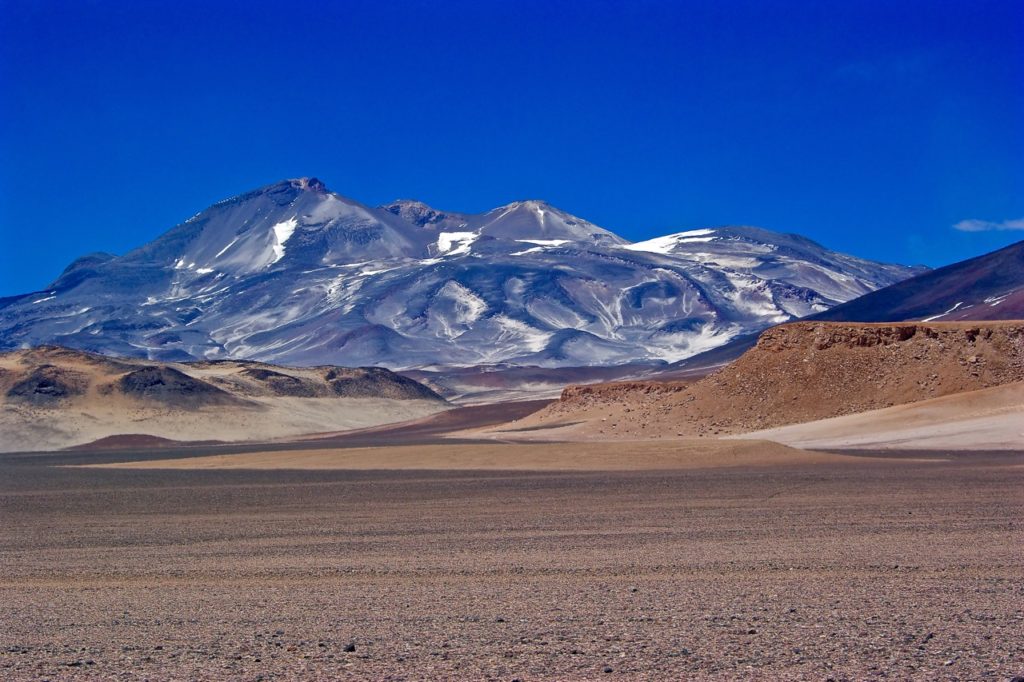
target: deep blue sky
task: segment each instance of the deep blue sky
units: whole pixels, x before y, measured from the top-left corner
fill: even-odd
[[[287,177],[316,175],[336,191],[372,205],[408,196],[447,210],[480,211],[520,198],[541,198],[632,239],[713,224],[740,223],[805,234],[833,248],[883,260],[940,265],[1024,239],[1024,230],[957,232],[951,225],[969,219],[997,222],[1024,219],[1024,5],[1018,0],[799,2],[782,0],[683,2],[455,2],[256,2],[3,0],[0,11],[0,296],[42,288],[79,254],[101,250],[119,253],[139,245],[217,200]]]

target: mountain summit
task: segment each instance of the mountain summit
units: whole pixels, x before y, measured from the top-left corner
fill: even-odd
[[[675,361],[721,344],[736,336],[818,312],[913,275],[920,269],[877,263],[834,252],[802,237],[747,227],[718,227],[679,233],[632,244],[612,232],[541,201],[517,201],[481,214],[448,213],[409,199],[373,208],[330,191],[314,177],[276,183],[213,205],[145,245],[122,256],[95,253],[75,260],[47,290],[0,300],[0,349],[54,343],[87,350],[165,360],[232,357],[295,364],[379,365],[394,368],[496,364],[570,366]]]
[[[514,202],[470,219],[466,226],[474,228],[478,233],[497,238],[516,240],[562,240],[576,242],[590,242],[606,244],[623,244],[628,242],[611,232],[567,213],[543,201],[535,200]]]
[[[145,246],[126,255],[123,262],[202,274],[246,275],[292,266],[315,267],[329,263],[342,263],[354,258],[366,260],[424,256],[429,239],[407,222],[385,211],[374,209],[326,190],[322,182],[313,177],[280,182],[217,204],[201,212]]]

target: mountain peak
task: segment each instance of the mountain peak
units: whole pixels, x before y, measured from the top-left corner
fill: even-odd
[[[284,179],[235,196],[224,199],[216,203],[213,207],[230,205],[258,199],[269,196],[276,197],[275,201],[288,203],[298,197],[308,193],[314,196],[323,198],[330,195],[339,196],[329,190],[323,182],[315,177],[301,177]]]
[[[409,199],[398,199],[388,204],[382,205],[377,208],[397,216],[408,222],[423,228],[442,230],[454,230],[463,226],[468,217],[460,213],[451,213],[438,210],[421,201]]]
[[[435,209],[424,202],[414,199],[397,199],[387,204],[383,204],[377,207],[386,210],[402,208],[412,208],[425,211],[437,211]]]
[[[375,209],[329,191],[316,177],[288,178],[216,204],[124,256],[95,255],[79,259],[47,290],[0,301],[0,349],[47,342],[112,353],[144,354],[154,358],[242,357],[302,364],[376,364],[399,367],[504,363],[549,366],[575,366],[677,360],[774,323],[811,314],[915,274],[912,269],[875,263],[830,251],[801,238],[744,227],[701,228],[635,244],[539,199],[522,199],[481,214],[446,213],[408,198]],[[1008,286],[1001,285],[984,307],[1009,311]]]
[[[582,220],[575,217],[543,200],[537,199],[524,199],[511,202],[493,209],[490,213],[495,214],[508,214],[512,213],[527,214],[532,214],[541,221],[546,213],[550,213],[576,221],[583,222]]]
[[[292,187],[306,191],[319,192],[326,192],[328,191],[324,183],[315,177],[300,177],[302,178],[291,179],[287,181],[290,185]]]
[[[494,209],[470,222],[483,234],[506,239],[562,239],[570,241],[619,243],[626,243],[623,239],[611,232],[538,199],[527,199],[513,202]]]
[[[553,209],[549,202],[539,199],[525,199],[521,200],[513,201],[502,208],[519,208],[519,207],[531,209]]]

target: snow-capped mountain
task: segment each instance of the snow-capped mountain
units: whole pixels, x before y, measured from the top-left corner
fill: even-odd
[[[754,227],[730,227],[694,230],[627,245],[625,249],[657,253],[750,275],[766,280],[778,281],[815,291],[831,304],[848,301],[877,289],[880,264],[822,248],[819,244],[799,235],[777,233]],[[906,276],[908,269],[895,266],[895,270]],[[892,272],[894,266],[882,266]]]
[[[216,204],[124,257],[93,253],[77,260],[45,291],[0,300],[0,349],[54,343],[82,349],[165,360],[232,357],[295,364],[383,365],[395,369],[506,363],[550,367],[608,365],[639,361],[676,361],[773,324],[812,314],[916,274],[920,269],[876,263],[833,252],[805,238],[746,227],[695,230],[635,243],[540,201],[518,201],[479,215],[441,212],[414,200],[373,208],[328,191],[320,181],[305,178],[278,183]]]

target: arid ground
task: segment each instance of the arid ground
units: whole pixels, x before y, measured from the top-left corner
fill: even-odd
[[[488,469],[466,453],[479,446],[500,462],[559,462],[558,444],[467,444],[446,456],[436,444],[423,450],[434,465],[462,457],[478,469],[371,470],[372,460],[408,462],[410,453],[363,449],[340,455],[320,445],[300,457],[320,459],[317,469],[220,469],[208,458],[200,469],[56,467],[219,453],[212,448],[174,451],[0,455],[0,680],[635,679],[835,679],[1009,680],[1024,671],[1024,453],[918,453],[881,457],[798,454],[776,445],[720,468],[712,457],[667,443],[629,444],[632,457],[664,468],[614,471],[599,457],[588,471],[585,451],[576,452],[573,471]],[[363,470],[332,469],[354,459],[363,458]],[[282,466],[296,465],[296,453],[283,450]]]

